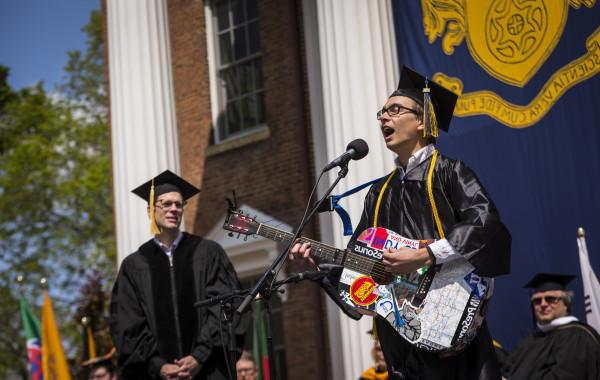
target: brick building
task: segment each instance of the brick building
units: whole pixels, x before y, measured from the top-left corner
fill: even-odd
[[[309,124],[306,120],[307,101],[302,54],[302,34],[298,22],[298,4],[292,1],[238,2],[240,9],[234,9],[233,2],[224,1],[217,5],[225,8],[225,17],[208,16],[213,30],[220,27],[226,31],[219,33],[233,44],[235,37],[258,40],[243,43],[244,48],[234,47],[235,51],[226,63],[218,63],[219,54],[213,54],[213,64],[223,66],[228,65],[218,82],[253,81],[249,89],[251,100],[262,98],[257,104],[257,110],[262,103],[267,114],[253,118],[251,109],[245,117],[252,125],[236,118],[244,118],[244,109],[234,102],[227,111],[220,109],[214,114],[210,101],[216,97],[240,97],[243,85],[236,83],[227,83],[226,88],[220,88],[221,94],[211,94],[207,29],[204,2],[176,1],[167,4],[181,165],[181,173],[187,178],[201,179],[202,192],[187,212],[189,230],[205,236],[212,227],[221,225],[227,204],[223,199],[235,188],[239,202],[289,225],[295,225],[300,221],[312,183]],[[289,293],[281,314],[285,333],[276,332],[278,347],[288,352],[282,370],[289,368],[289,379],[301,370],[305,375],[316,379],[326,372],[326,364],[322,296],[317,287],[310,283],[287,288]],[[239,263],[256,252],[251,248],[246,250],[241,242],[242,253],[231,258],[245,284],[264,271],[264,264],[241,271]],[[227,119],[227,128],[212,128],[222,122],[218,118]],[[251,71],[243,71],[246,77],[236,75],[249,67]],[[306,232],[314,236],[313,226]],[[252,35],[251,28],[261,32]],[[255,45],[254,51],[245,48]]]
[[[148,238],[143,204],[129,195],[129,190],[143,180],[169,167],[202,189],[185,210],[185,230],[218,240],[226,249],[243,282],[250,285],[268,266],[284,246],[262,239],[230,239],[221,227],[231,189],[235,189],[239,203],[268,223],[290,229],[299,223],[316,176],[325,163],[342,152],[347,142],[359,136],[371,143],[371,156],[353,166],[347,180],[336,189],[336,193],[384,173],[392,163],[380,165],[384,152],[375,129],[365,128],[375,117],[369,117],[396,80],[396,65],[388,1],[288,0],[132,0],[127,2],[105,0],[111,105],[111,120],[118,251],[120,260]],[[352,323],[339,312],[315,285],[307,282],[287,287],[283,300],[275,300],[275,336],[281,379],[355,379],[369,364],[369,339],[363,332],[370,327],[370,319]],[[324,214],[314,223],[309,224],[304,234],[338,246],[344,246],[338,221]],[[362,203],[360,195],[349,204],[349,210],[356,219]],[[320,192],[336,177],[334,171],[322,181]],[[372,49],[381,49],[384,59],[369,56]],[[300,270],[286,265],[280,276]]]

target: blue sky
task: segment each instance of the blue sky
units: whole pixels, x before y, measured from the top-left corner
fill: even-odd
[[[26,86],[33,85],[42,79],[47,90],[51,90],[63,80],[68,50],[84,50],[86,35],[80,30],[89,20],[89,15],[92,10],[100,8],[100,0],[0,0],[0,64],[10,68],[9,84],[16,90]]]

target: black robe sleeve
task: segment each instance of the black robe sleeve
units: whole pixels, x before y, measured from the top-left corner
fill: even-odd
[[[573,380],[596,379],[600,378],[600,338],[595,330],[584,324],[576,322],[558,328],[548,333],[542,333],[538,331],[521,342],[515,351],[510,354],[503,369],[503,375],[510,380]]]
[[[445,189],[448,193],[451,205],[456,215],[457,223],[449,226],[445,237],[453,248],[467,259],[477,269],[479,274],[486,276],[493,277],[509,273],[510,267],[511,238],[510,234],[500,219],[498,211],[488,194],[481,184],[473,171],[466,165],[460,161],[454,161],[451,169],[444,173],[449,178],[441,179],[448,184]]]
[[[110,319],[111,333],[118,355],[118,365],[121,375],[125,378],[138,378],[147,374],[154,377],[158,376],[160,369],[167,362],[158,355],[156,340],[149,326],[148,321],[137,296],[141,293],[132,277],[135,272],[133,268],[131,257],[123,261],[112,291],[110,306]]]
[[[230,293],[241,287],[234,269],[226,254],[220,245],[210,240],[204,240],[199,247],[201,253],[195,255],[194,267],[201,272],[200,278],[204,281],[198,281],[197,287],[197,294],[204,295],[199,300],[211,298]],[[213,353],[213,348],[225,349],[229,342],[229,334],[223,320],[221,306],[217,304],[206,308],[202,315],[196,340],[196,344],[191,353],[200,363],[205,363]],[[243,346],[243,337],[249,323],[250,314],[246,313],[239,319],[234,319],[234,337],[237,347]],[[233,308],[236,309],[240,302],[239,298],[233,301]],[[222,351],[214,354],[222,354]]]

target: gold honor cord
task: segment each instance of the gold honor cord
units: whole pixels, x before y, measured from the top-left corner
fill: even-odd
[[[433,175],[434,169],[438,154],[438,150],[436,148],[433,153],[428,174],[427,189],[436,225],[440,238],[440,239],[444,239],[444,234],[433,194],[432,184],[433,180]]]
[[[435,220],[437,229],[441,239],[444,239],[444,234],[439,216],[435,202],[432,189],[433,175],[435,164],[437,160],[438,152],[436,148],[433,153],[428,173],[427,186],[428,194]],[[383,196],[388,185],[391,180],[397,169],[395,169],[388,177],[381,190],[377,200],[375,209],[373,227],[377,227],[377,223],[380,206]],[[377,339],[377,331],[375,323],[375,318],[373,318],[372,329],[374,338]]]
[[[397,169],[394,169],[388,177],[385,182],[381,190],[377,200],[376,205],[374,216],[373,227],[377,227],[378,216],[379,212],[380,204],[382,200],[383,196],[388,185],[394,174],[396,173]]]
[[[433,212],[436,225],[439,234],[441,239],[445,237],[433,195],[432,183],[433,181],[433,173],[438,154],[438,150],[436,148],[433,153],[428,173],[427,187],[429,198]],[[377,200],[376,205],[374,216],[373,227],[377,227],[378,216],[381,202],[386,189],[397,169],[394,170],[388,177],[381,190]]]

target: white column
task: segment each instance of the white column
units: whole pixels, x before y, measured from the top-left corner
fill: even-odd
[[[328,162],[344,151],[347,143],[358,137],[366,140],[370,148],[369,156],[360,161],[352,161],[349,166],[350,173],[333,192],[338,194],[357,185],[382,176],[393,169],[393,155],[385,148],[376,117],[376,113],[396,86],[399,74],[391,4],[389,0],[311,0],[303,2],[311,112],[316,168],[317,173]],[[355,378],[373,363],[369,353],[373,343],[366,332],[372,327],[370,317],[363,317],[358,323],[348,318],[330,301],[328,307],[328,319],[334,380],[342,380]],[[327,215],[320,218],[322,237],[339,247],[346,246],[348,239],[342,236],[342,226],[336,216]],[[366,189],[342,202],[356,226],[359,220]],[[330,183],[336,178],[337,172],[333,169],[328,179]]]
[[[107,10],[110,92],[112,153],[114,188],[114,197],[118,262],[151,237],[145,202],[130,192],[134,188],[166,169],[179,173],[179,158],[168,27],[166,0],[107,0]]]

